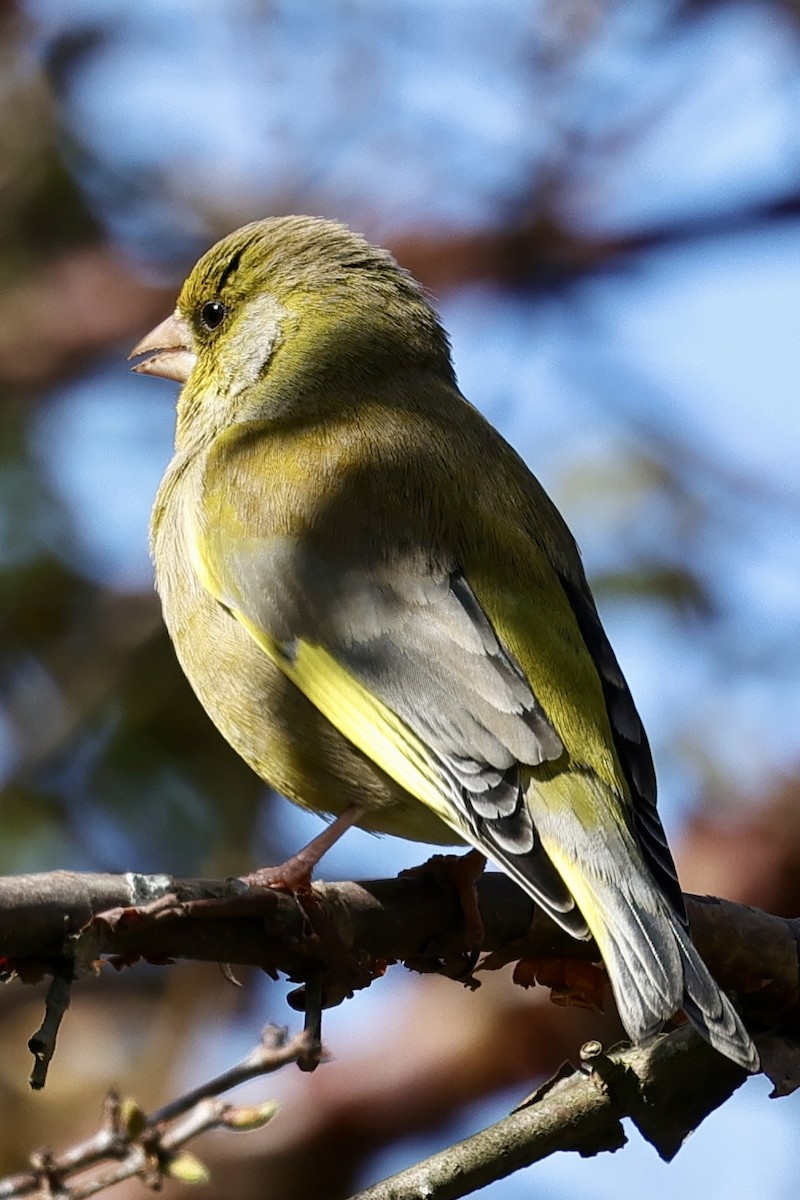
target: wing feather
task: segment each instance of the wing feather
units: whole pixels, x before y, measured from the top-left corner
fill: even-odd
[[[306,548],[287,579],[286,545],[270,555],[263,542],[237,546],[232,569],[216,560],[213,573],[223,602],[283,671],[349,739],[462,835],[520,879],[550,914],[576,936],[587,937],[587,927],[571,895],[542,848],[525,801],[522,770],[561,758],[565,746],[540,706],[518,663],[502,646],[470,586],[458,568],[422,571],[417,560],[370,572],[341,572]],[[298,576],[316,581],[313,589],[297,584]]]
[[[675,914],[684,926],[688,924],[683,895],[672,856],[656,806],[656,777],[647,736],[628,687],[598,615],[588,587],[579,587],[562,578],[562,584],[572,607],[581,633],[598,669],[617,753],[630,790],[632,827],[646,862],[669,901]]]

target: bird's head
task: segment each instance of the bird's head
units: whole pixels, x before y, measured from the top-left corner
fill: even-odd
[[[185,385],[179,406],[179,437],[209,436],[238,421],[292,416],[340,405],[385,382],[427,370],[453,379],[447,338],[420,285],[386,252],[335,222],[309,217],[284,217],[250,223],[221,240],[198,261],[182,287],[174,313],[137,344],[130,357],[144,356],[132,370],[173,379]]]

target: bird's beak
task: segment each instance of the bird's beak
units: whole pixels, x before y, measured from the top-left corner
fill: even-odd
[[[191,329],[181,315],[177,311],[158,325],[137,344],[128,356],[129,360],[140,355],[148,354],[147,358],[134,364],[131,369],[136,372],[171,379],[185,384],[197,361]]]

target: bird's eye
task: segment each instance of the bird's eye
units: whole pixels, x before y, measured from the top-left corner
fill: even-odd
[[[219,327],[223,320],[227,312],[226,306],[219,301],[209,301],[204,304],[200,312],[200,319],[205,329],[212,331]]]

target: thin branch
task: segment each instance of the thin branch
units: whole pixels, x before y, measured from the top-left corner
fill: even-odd
[[[159,1187],[167,1175],[188,1182],[201,1182],[208,1176],[204,1165],[192,1155],[182,1152],[185,1145],[209,1129],[222,1128],[244,1131],[260,1128],[270,1120],[277,1108],[273,1101],[253,1106],[236,1106],[222,1102],[218,1096],[243,1082],[275,1071],[289,1063],[319,1059],[323,1050],[304,1032],[287,1041],[286,1031],[268,1026],[260,1042],[239,1064],[146,1117],[132,1100],[123,1100],[112,1092],[105,1102],[102,1126],[95,1135],[57,1155],[46,1149],[33,1156],[31,1169],[0,1181],[0,1200],[38,1194],[66,1200],[82,1200],[136,1175],[151,1187]]]
[[[685,1027],[658,1038],[650,1045],[604,1054],[597,1043],[588,1043],[583,1052],[583,1071],[566,1066],[509,1116],[477,1134],[357,1194],[352,1200],[456,1200],[558,1151],[578,1151],[583,1157],[621,1148],[627,1141],[620,1120],[630,1116],[645,1138],[653,1144],[663,1159],[670,1161],[690,1132],[743,1083],[745,1073],[716,1055],[693,1031]]]
[[[34,1065],[30,1079],[30,1085],[33,1090],[41,1090],[46,1082],[47,1072],[55,1050],[57,1034],[70,1003],[71,986],[74,979],[74,967],[70,959],[55,968],[46,998],[44,1019],[38,1031],[30,1037],[28,1047],[34,1057]]]

